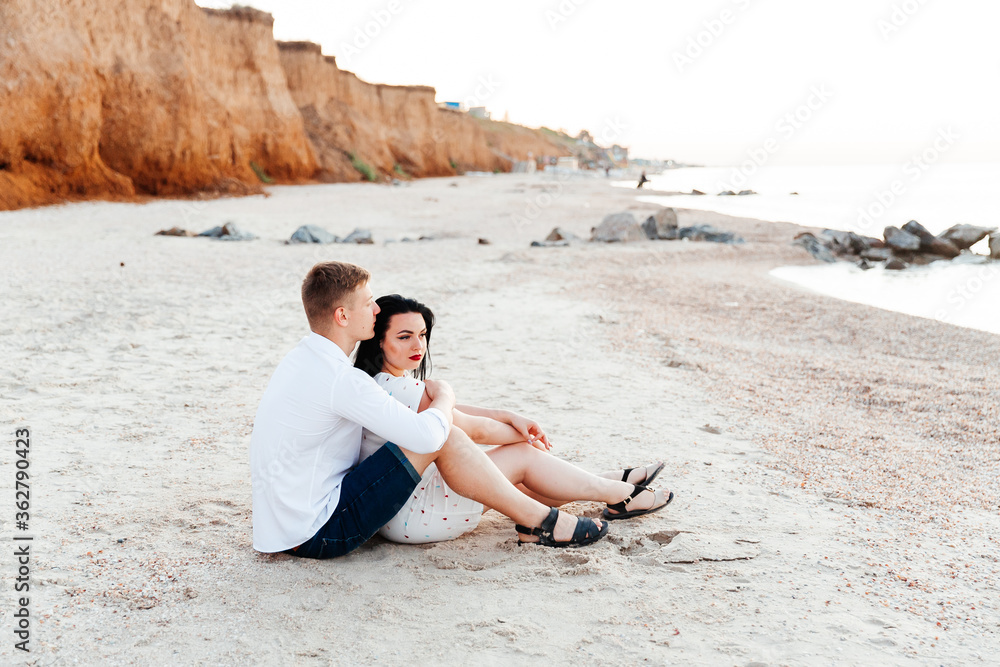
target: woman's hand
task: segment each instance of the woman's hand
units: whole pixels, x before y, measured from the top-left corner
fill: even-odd
[[[552,445],[538,423],[510,411],[507,422],[523,436],[525,440],[537,448],[543,451],[547,451],[551,449]]]

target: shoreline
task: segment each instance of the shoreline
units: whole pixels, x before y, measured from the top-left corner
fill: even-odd
[[[796,226],[679,210],[681,224],[709,223],[747,238],[744,246],[668,242],[528,248],[557,225],[583,235],[607,213],[656,210],[598,179],[555,181],[540,175],[508,174],[489,178],[421,180],[399,188],[341,185],[273,188],[271,197],[37,209],[0,214],[7,293],[3,335],[13,343],[8,376],[0,380],[0,412],[13,427],[28,422],[41,443],[35,467],[42,501],[36,606],[38,654],[56,659],[83,648],[93,659],[236,663],[249,659],[396,664],[433,659],[446,665],[516,658],[529,662],[590,658],[611,664],[662,663],[922,664],[955,662],[987,664],[998,649],[993,593],[999,584],[997,456],[1000,370],[985,362],[1000,354],[998,337],[802,292],[767,275],[771,268],[815,261],[789,242]],[[639,521],[615,523],[608,539],[582,550],[517,549],[511,522],[491,511],[468,537],[421,548],[375,540],[345,559],[319,564],[251,551],[247,446],[256,403],[275,365],[306,329],[296,288],[312,262],[333,258],[360,263],[373,272],[375,293],[410,293],[435,309],[435,375],[451,382],[463,401],[516,409],[540,421],[562,456],[595,470],[665,458],[663,482],[678,493],[669,509]],[[280,243],[301,224],[318,224],[337,234],[371,227],[377,245],[285,246]],[[228,219],[263,238],[246,243],[152,236],[174,224],[201,231]],[[544,193],[550,203],[524,226],[510,222]],[[435,241],[381,244],[408,233],[435,235]],[[581,502],[568,509],[595,516],[601,506]]]

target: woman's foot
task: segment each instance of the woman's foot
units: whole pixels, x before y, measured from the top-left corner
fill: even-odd
[[[636,468],[628,468],[600,473],[600,477],[626,482],[630,484],[649,486],[665,467],[665,463],[661,461],[656,461],[645,466],[641,466]]]
[[[674,499],[674,493],[667,491],[650,489],[641,485],[634,485],[632,492],[621,501],[616,503],[610,503],[601,516],[607,520],[613,520],[637,517],[657,511],[669,504]]]
[[[530,528],[517,524],[516,528],[520,543],[541,543],[546,546],[559,547],[576,547],[591,544],[603,538],[608,532],[608,523],[584,517],[579,517],[560,511],[556,508],[551,508],[550,512],[539,528]]]
[[[636,485],[649,486],[665,467],[665,462],[657,461],[642,467],[622,470],[621,481]]]

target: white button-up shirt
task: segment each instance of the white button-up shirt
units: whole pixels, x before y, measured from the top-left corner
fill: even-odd
[[[314,332],[301,341],[280,363],[268,384],[256,414],[250,445],[254,549],[263,552],[279,552],[298,545],[312,537],[328,520],[339,502],[342,479],[358,463],[363,427],[414,453],[429,453],[439,450],[449,435],[449,425],[443,413],[433,408],[417,414],[389,395],[364,371],[354,368],[341,348],[330,340]]]

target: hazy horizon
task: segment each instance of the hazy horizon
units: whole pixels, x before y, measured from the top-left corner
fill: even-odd
[[[767,164],[859,164],[903,162],[933,146],[942,131],[955,137],[939,157],[944,163],[1000,160],[999,94],[988,82],[1000,66],[1000,49],[991,33],[1000,19],[1000,4],[979,0],[956,0],[948,5],[920,0],[846,0],[835,5],[776,0],[724,0],[710,6],[691,3],[665,5],[648,0],[617,4],[570,0],[536,3],[519,0],[488,4],[440,0],[432,6],[405,0],[363,0],[354,4],[324,0],[247,0],[246,4],[274,14],[276,39],[315,41],[344,68],[371,82],[434,86],[439,101],[471,102],[487,107],[494,117],[529,126],[591,132],[599,143],[628,145],[632,156],[708,165],[734,165],[755,154]],[[201,6],[226,7],[231,3],[201,0]]]

